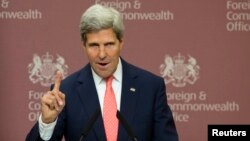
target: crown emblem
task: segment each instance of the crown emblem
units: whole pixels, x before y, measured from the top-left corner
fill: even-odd
[[[174,63],[177,64],[183,64],[185,60],[185,58],[186,57],[182,56],[179,52],[178,55],[173,57]]]
[[[54,57],[47,52],[46,55],[42,55],[43,64],[44,63],[52,63]]]

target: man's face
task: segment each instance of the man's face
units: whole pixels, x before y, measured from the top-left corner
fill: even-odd
[[[112,28],[108,28],[110,29],[104,29],[97,32],[88,33],[86,37],[88,37],[87,38],[84,49],[86,54],[93,69],[100,77],[105,78],[106,78],[112,75],[115,71],[117,67],[119,59],[121,48],[122,50],[123,43],[118,40]]]

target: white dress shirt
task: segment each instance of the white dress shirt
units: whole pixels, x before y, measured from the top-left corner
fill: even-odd
[[[114,91],[117,105],[117,109],[120,110],[121,97],[122,83],[122,66],[120,58],[118,64],[118,65],[116,70],[113,75],[114,78],[112,82],[112,87]],[[93,69],[91,68],[94,81],[97,92],[101,110],[103,115],[104,99],[106,87],[106,81],[95,73]],[[49,124],[43,123],[41,119],[41,115],[40,114],[38,121],[39,125],[39,129],[40,137],[44,140],[46,141],[50,139],[53,133],[54,129],[56,125],[57,120],[54,122]]]

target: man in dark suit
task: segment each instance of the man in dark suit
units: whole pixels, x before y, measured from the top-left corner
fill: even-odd
[[[124,28],[121,15],[117,10],[99,5],[93,5],[86,11],[81,18],[80,30],[85,52],[90,62],[82,69],[74,73],[62,81],[61,80],[62,75],[58,72],[56,76],[55,84],[52,90],[47,92],[41,99],[41,114],[38,121],[27,136],[25,141],[43,140],[60,141],[64,135],[65,141],[77,141],[82,138],[89,141],[131,141],[131,135],[125,127],[124,123],[119,122],[116,116],[117,109],[119,111],[131,129],[137,140],[142,141],[178,141],[178,136],[170,108],[167,104],[166,94],[164,81],[162,78],[128,63],[120,57],[120,52],[123,46],[123,36]],[[82,132],[92,118],[92,116],[100,108],[100,114],[94,122],[89,132],[81,136]]]

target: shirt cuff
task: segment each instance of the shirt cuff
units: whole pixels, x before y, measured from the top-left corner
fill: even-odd
[[[48,124],[44,123],[43,122],[41,118],[42,117],[40,113],[40,115],[38,120],[39,126],[39,132],[41,139],[43,139],[45,141],[51,140],[49,139],[51,138],[55,127],[57,122],[57,118],[54,122]]]

